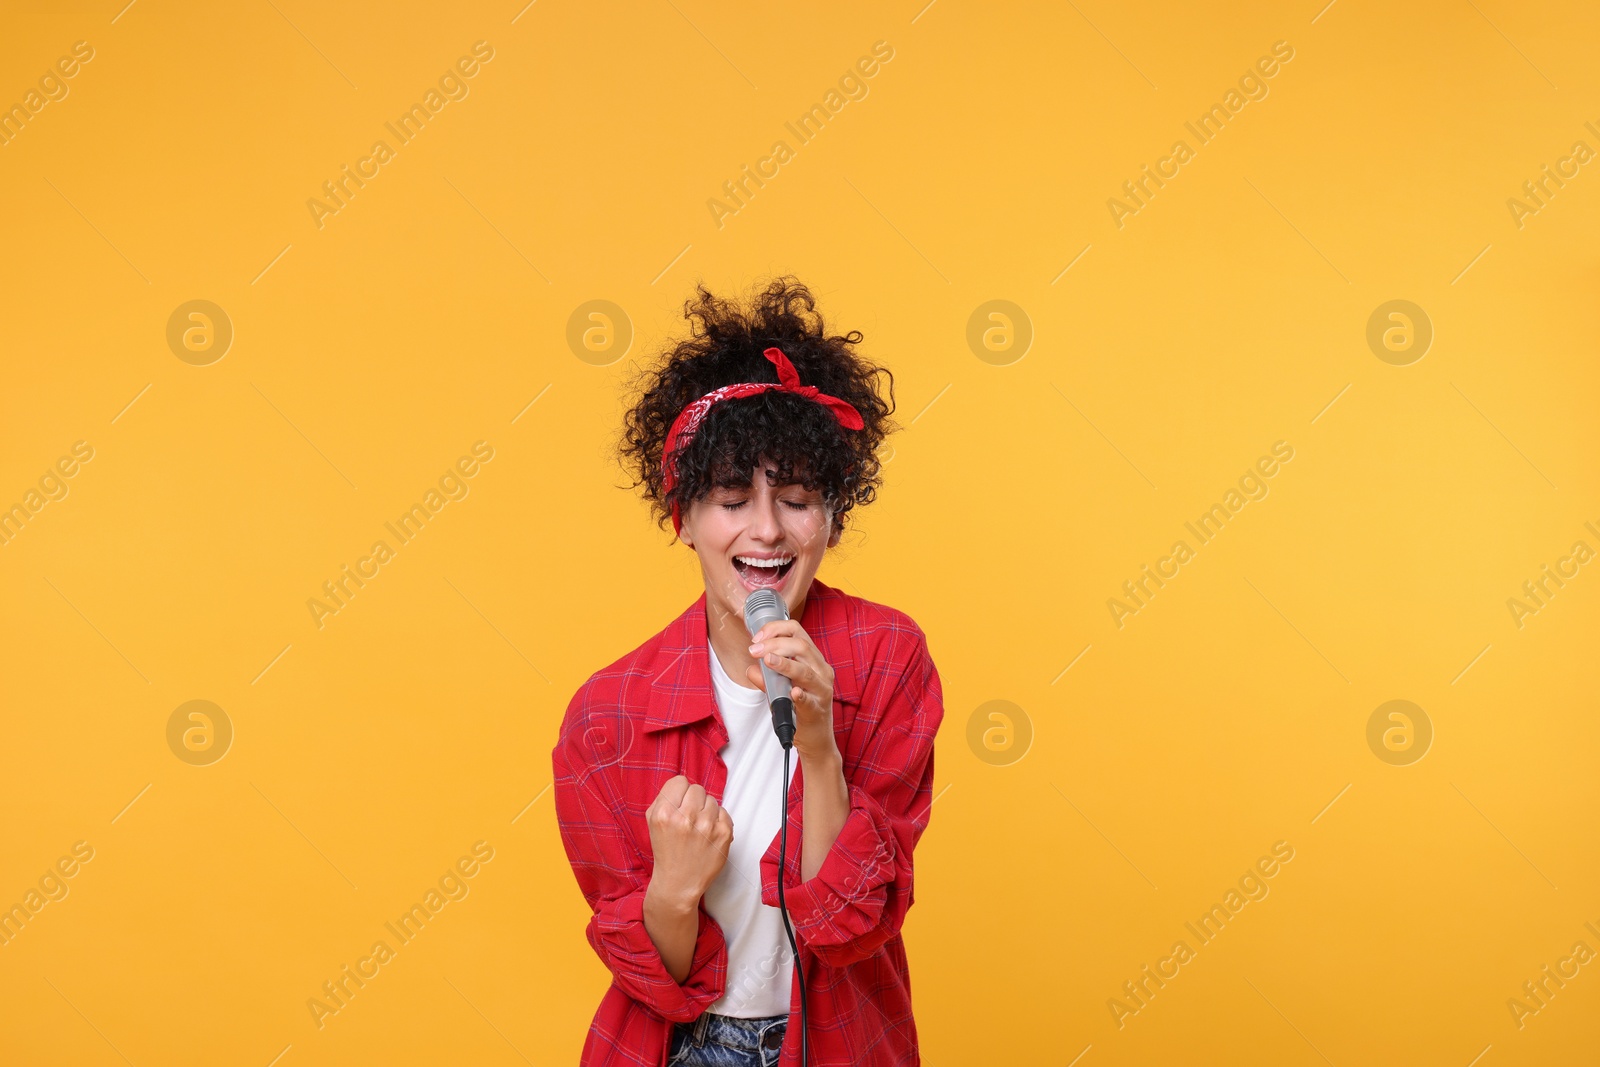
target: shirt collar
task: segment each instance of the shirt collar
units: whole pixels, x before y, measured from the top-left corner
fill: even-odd
[[[709,666],[710,652],[706,622],[706,594],[703,590],[697,600],[661,631],[654,651],[645,665],[653,692],[643,726],[646,733],[692,723],[715,716],[715,698]],[[850,622],[847,616],[846,594],[813,578],[800,622],[835,672],[834,695],[837,702],[859,704],[860,692],[853,656]]]

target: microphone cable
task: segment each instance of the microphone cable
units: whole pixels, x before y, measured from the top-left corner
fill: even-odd
[[[806,991],[805,978],[794,932],[787,911],[784,894],[784,868],[787,850],[787,830],[789,819],[787,795],[789,779],[791,744],[785,742],[782,746],[784,753],[784,767],[780,782],[783,792],[783,813],[780,831],[780,851],[778,865],[778,900],[785,931],[793,956],[794,968],[799,981],[800,997],[800,1046],[799,1061],[800,1067],[806,1067],[808,1061],[806,1035]]]
[[[799,1067],[806,1067],[809,1061],[807,1043],[807,1010],[805,977],[796,938],[785,901],[784,882],[789,816],[788,791],[791,754],[796,726],[792,699],[787,695],[790,688],[786,678],[763,660],[761,666],[775,733],[784,753],[783,770],[780,780],[782,803],[782,821],[780,825],[780,851],[778,863],[778,903],[800,988],[800,1042]],[[743,613],[747,627],[753,639],[766,623],[790,618],[786,603],[772,588],[759,588],[745,598]]]

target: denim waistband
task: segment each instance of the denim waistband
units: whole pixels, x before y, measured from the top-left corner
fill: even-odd
[[[732,1048],[749,1051],[774,1053],[781,1043],[788,1019],[787,1015],[759,1018],[740,1018],[704,1012],[694,1023],[676,1024],[689,1042],[698,1047],[713,1042]]]

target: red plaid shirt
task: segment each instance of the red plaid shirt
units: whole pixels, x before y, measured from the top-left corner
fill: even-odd
[[[800,621],[834,671],[834,727],[849,793],[849,814],[816,876],[800,882],[804,768],[796,767],[787,800],[790,823],[784,890],[807,982],[809,1067],[903,1067],[920,1063],[901,924],[913,901],[912,854],[931,814],[934,737],[943,713],[941,684],[920,626],[901,611],[844,593],[813,579]],[[669,777],[682,773],[721,801],[728,773],[718,751],[728,740],[710,678],[705,593],[687,610],[638,648],[591,676],[570,701],[553,754],[555,807],[562,839],[581,891],[593,911],[586,937],[613,976],[584,1043],[580,1067],[663,1067],[668,1058],[674,1022],[691,1022],[724,993],[728,954],[722,930],[701,904],[691,970],[681,985],[669,975],[643,923],[643,900],[653,867],[645,812]],[[797,1067],[799,1052],[799,974],[795,973],[780,1065]],[[777,835],[762,858],[763,901],[776,907]]]

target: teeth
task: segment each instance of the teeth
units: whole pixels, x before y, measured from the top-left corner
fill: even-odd
[[[760,559],[744,556],[736,556],[737,560],[747,565],[768,568],[777,568],[791,561],[794,557],[784,557],[773,559]]]

